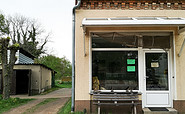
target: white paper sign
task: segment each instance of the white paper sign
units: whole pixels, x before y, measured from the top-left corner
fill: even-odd
[[[152,62],[151,65],[152,68],[158,68],[159,67],[159,63],[157,62]]]

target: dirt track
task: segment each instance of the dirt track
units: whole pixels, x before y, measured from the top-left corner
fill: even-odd
[[[25,95],[15,95],[10,97],[28,98],[33,98],[37,100],[35,100],[27,103],[27,104],[20,106],[16,108],[14,108],[7,112],[3,113],[4,114],[20,114],[24,113],[25,114],[29,114],[28,109],[30,109],[34,106],[38,104],[48,98],[57,98],[59,99],[50,102],[46,104],[40,106],[33,112],[30,113],[33,114],[56,114],[61,107],[63,107],[63,106],[68,100],[71,96],[71,89],[67,88],[64,88],[60,89],[56,91],[50,93],[46,95],[29,96]]]

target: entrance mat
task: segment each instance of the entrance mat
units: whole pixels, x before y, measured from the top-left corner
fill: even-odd
[[[150,107],[148,108],[152,111],[169,111],[167,108],[163,107]]]

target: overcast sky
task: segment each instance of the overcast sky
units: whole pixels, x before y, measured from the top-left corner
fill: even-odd
[[[51,42],[47,46],[51,50],[48,52],[51,52],[57,56],[60,57],[66,56],[71,62],[72,48],[72,9],[74,5],[74,0],[0,0],[0,12],[6,15],[13,15],[18,14],[31,18],[36,19],[42,26],[47,32],[51,32]]]

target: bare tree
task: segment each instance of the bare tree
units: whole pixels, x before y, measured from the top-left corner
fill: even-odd
[[[6,25],[6,20],[4,16],[5,15],[0,14],[0,36],[2,36],[6,34],[9,34],[9,30],[7,24]]]
[[[20,46],[21,47],[35,56],[35,57],[39,57],[40,54],[45,53],[46,50],[44,48],[49,39],[50,35],[51,34],[46,34],[42,39],[44,32],[44,30],[42,30],[39,24],[34,20],[25,17],[23,16],[17,15],[13,17],[9,17],[7,20],[8,25],[9,29],[9,35],[13,43],[18,43]]]
[[[10,77],[14,76],[13,75],[13,69],[16,59],[15,54],[19,48],[20,47],[21,47],[26,50],[32,54],[37,57],[41,54],[45,52],[44,47],[48,41],[49,35],[48,35],[45,37],[43,42],[39,42],[39,38],[41,34],[43,32],[36,23],[36,21],[34,21],[28,18],[26,18],[22,16],[9,17],[8,19],[5,19],[3,15],[0,15],[0,36],[10,36],[6,38],[0,38],[0,54],[2,67],[3,81],[3,97],[4,99],[8,99],[10,96]],[[10,52],[9,63],[8,60],[7,50],[10,50]]]

